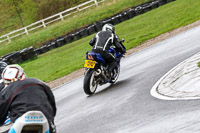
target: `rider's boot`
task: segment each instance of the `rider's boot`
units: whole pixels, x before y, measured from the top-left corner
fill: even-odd
[[[103,82],[106,82],[107,80],[107,73],[103,68],[101,75],[101,76],[103,80]],[[103,83],[102,82],[102,84],[103,84]]]

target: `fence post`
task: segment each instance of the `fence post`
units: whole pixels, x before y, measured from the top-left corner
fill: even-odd
[[[80,11],[79,5],[78,7],[77,5],[77,10]]]
[[[42,21],[43,26],[45,29],[46,26],[43,20]]]
[[[28,27],[25,27],[25,31],[28,36],[29,34],[27,28]]]
[[[64,20],[62,14],[60,14],[60,19],[63,20]]]
[[[11,40],[8,34],[7,37],[7,38],[10,43],[11,41]]]
[[[92,0],[94,1],[96,6],[98,6],[98,4],[97,0]]]

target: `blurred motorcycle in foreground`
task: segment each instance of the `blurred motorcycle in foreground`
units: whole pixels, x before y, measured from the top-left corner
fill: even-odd
[[[10,123],[9,117],[7,120],[1,128],[1,130],[6,130],[6,129],[6,128],[11,127],[9,130],[8,128],[9,132],[7,131],[2,131],[2,133],[33,133],[50,133],[48,121],[44,114],[40,111],[28,111],[28,112],[24,114],[15,121],[15,123]]]

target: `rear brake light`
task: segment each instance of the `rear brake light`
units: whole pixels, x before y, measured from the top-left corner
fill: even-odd
[[[93,60],[94,59],[92,55],[88,55],[88,59],[91,60]]]

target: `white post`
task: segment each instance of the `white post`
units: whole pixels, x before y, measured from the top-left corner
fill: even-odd
[[[27,28],[28,27],[25,27],[25,31],[28,36],[29,34]]]
[[[98,4],[97,0],[94,0],[96,6],[98,6]]]
[[[11,40],[9,36],[7,34],[7,38],[10,43],[11,41]]]
[[[43,20],[42,21],[43,26],[45,29],[46,26]]]
[[[62,14],[60,14],[60,19],[63,20],[64,20]]]
[[[78,7],[77,5],[77,10],[80,11],[79,5]]]

